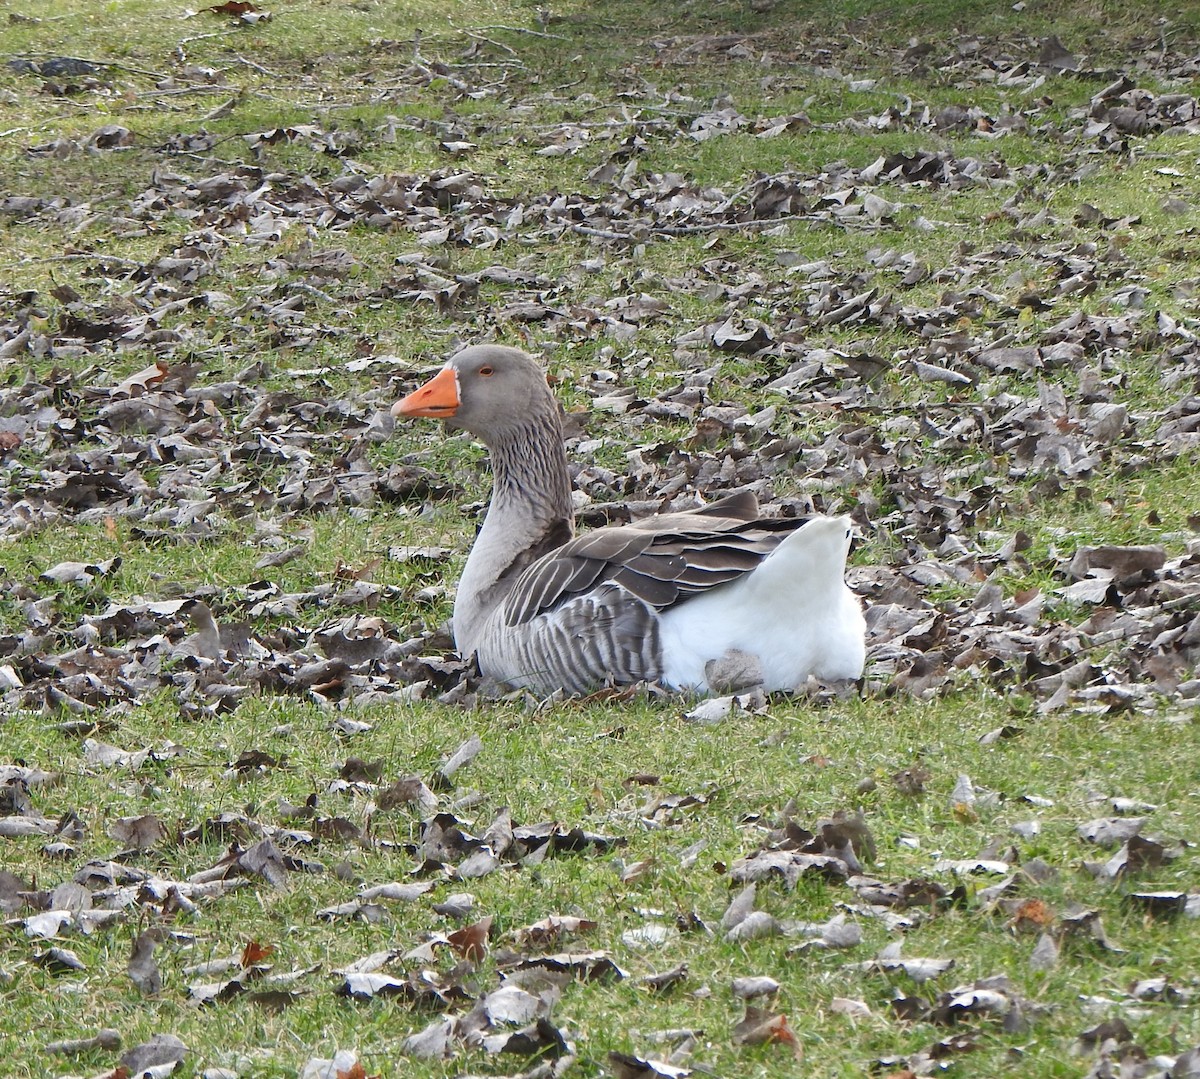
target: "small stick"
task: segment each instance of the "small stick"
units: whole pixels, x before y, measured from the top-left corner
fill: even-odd
[[[738,222],[712,222],[704,224],[677,226],[658,226],[646,225],[645,230],[646,234],[661,235],[683,235],[716,231],[750,228],[769,227],[782,223],[820,219],[809,215],[790,215],[767,219],[756,219]],[[640,236],[633,232],[625,233],[599,229],[581,225],[571,225],[572,231],[584,235],[616,240],[636,241]]]
[[[766,219],[755,219],[738,222],[721,222],[684,226],[651,226],[650,232],[661,235],[684,235],[692,233],[749,228],[769,227],[782,223],[817,220],[823,220],[812,215],[789,215]]]
[[[469,33],[476,31],[502,31],[529,35],[542,38],[563,41],[569,40],[565,36],[535,30],[504,25],[489,25],[465,29],[460,32]]]
[[[48,1044],[45,1048],[45,1052],[72,1055],[88,1052],[94,1049],[116,1050],[120,1048],[122,1040],[119,1032],[112,1029],[102,1029],[94,1036],[87,1038],[59,1041]]]
[[[91,65],[97,67],[111,67],[159,79],[163,79],[167,77],[164,73],[146,70],[130,66],[117,61],[84,58],[73,56],[55,56],[48,59],[68,60]],[[23,54],[14,58],[30,60],[45,54]]]
[[[474,40],[492,45],[505,50],[514,56],[516,55],[515,50],[505,44],[470,30],[465,30],[464,33]]]
[[[23,265],[34,263],[44,263],[78,261],[84,260],[101,261],[107,261],[135,268],[143,267],[147,263],[110,254],[98,253],[74,253],[54,256],[42,256],[23,259],[17,263],[11,263],[3,268],[11,270]]]
[[[186,37],[179,40],[176,45],[176,50],[181,50],[183,45],[191,42],[219,37],[229,36],[243,32],[237,28],[226,30],[203,34]]]
[[[235,54],[235,59],[239,62],[262,74],[266,75],[273,78],[282,78],[279,74],[273,72],[259,64],[239,54]]]

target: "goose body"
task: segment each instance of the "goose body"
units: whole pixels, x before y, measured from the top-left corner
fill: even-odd
[[[851,527],[847,517],[763,518],[752,494],[740,493],[693,511],[657,515],[627,525],[607,526],[575,538],[570,484],[557,403],[535,361],[518,349],[488,345],[462,349],[434,378],[392,407],[396,417],[432,416],[469,431],[489,446],[494,476],[492,500],[458,586],[452,623],[456,646],[463,656],[474,655],[484,676],[541,692],[584,692],[604,684],[656,680],[673,688],[708,692],[730,681],[759,682],[768,690],[794,690],[810,676],[826,679],[858,678],[863,668],[865,627],[860,603],[843,580]]]

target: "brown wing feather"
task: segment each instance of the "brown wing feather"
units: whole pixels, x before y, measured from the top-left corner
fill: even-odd
[[[759,517],[759,509],[757,497],[752,491],[739,491],[691,512],[696,515],[705,516],[730,517],[745,521],[753,521]]]
[[[651,607],[662,611],[714,586],[730,581],[753,569],[807,518],[755,518],[747,520],[729,514],[758,506],[752,495],[731,497],[701,511],[657,516],[629,525],[607,527],[585,534],[532,564],[519,577],[504,607],[504,620],[510,627],[526,622],[610,581]],[[708,516],[704,511],[721,507],[722,514]]]

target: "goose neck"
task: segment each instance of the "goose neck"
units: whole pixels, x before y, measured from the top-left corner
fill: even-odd
[[[466,655],[476,650],[494,612],[502,603],[525,568],[544,555],[568,542],[573,536],[573,513],[570,478],[557,414],[539,423],[524,425],[489,443],[493,473],[493,492],[487,514],[460,579],[455,603],[454,630],[457,648]]]
[[[561,427],[557,415],[548,417],[537,417],[507,432],[505,437],[489,445],[493,475],[493,488],[489,519],[495,511],[506,516],[513,513],[538,523],[572,516],[571,486],[566,455],[563,445]]]

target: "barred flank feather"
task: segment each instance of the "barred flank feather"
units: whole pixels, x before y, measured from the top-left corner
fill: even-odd
[[[477,653],[481,670],[504,681],[546,692],[561,688],[571,693],[585,692],[609,682],[620,684],[661,678],[661,648],[656,612],[615,584],[604,584],[600,588],[575,598],[548,614],[541,614],[517,628],[486,636]]]

